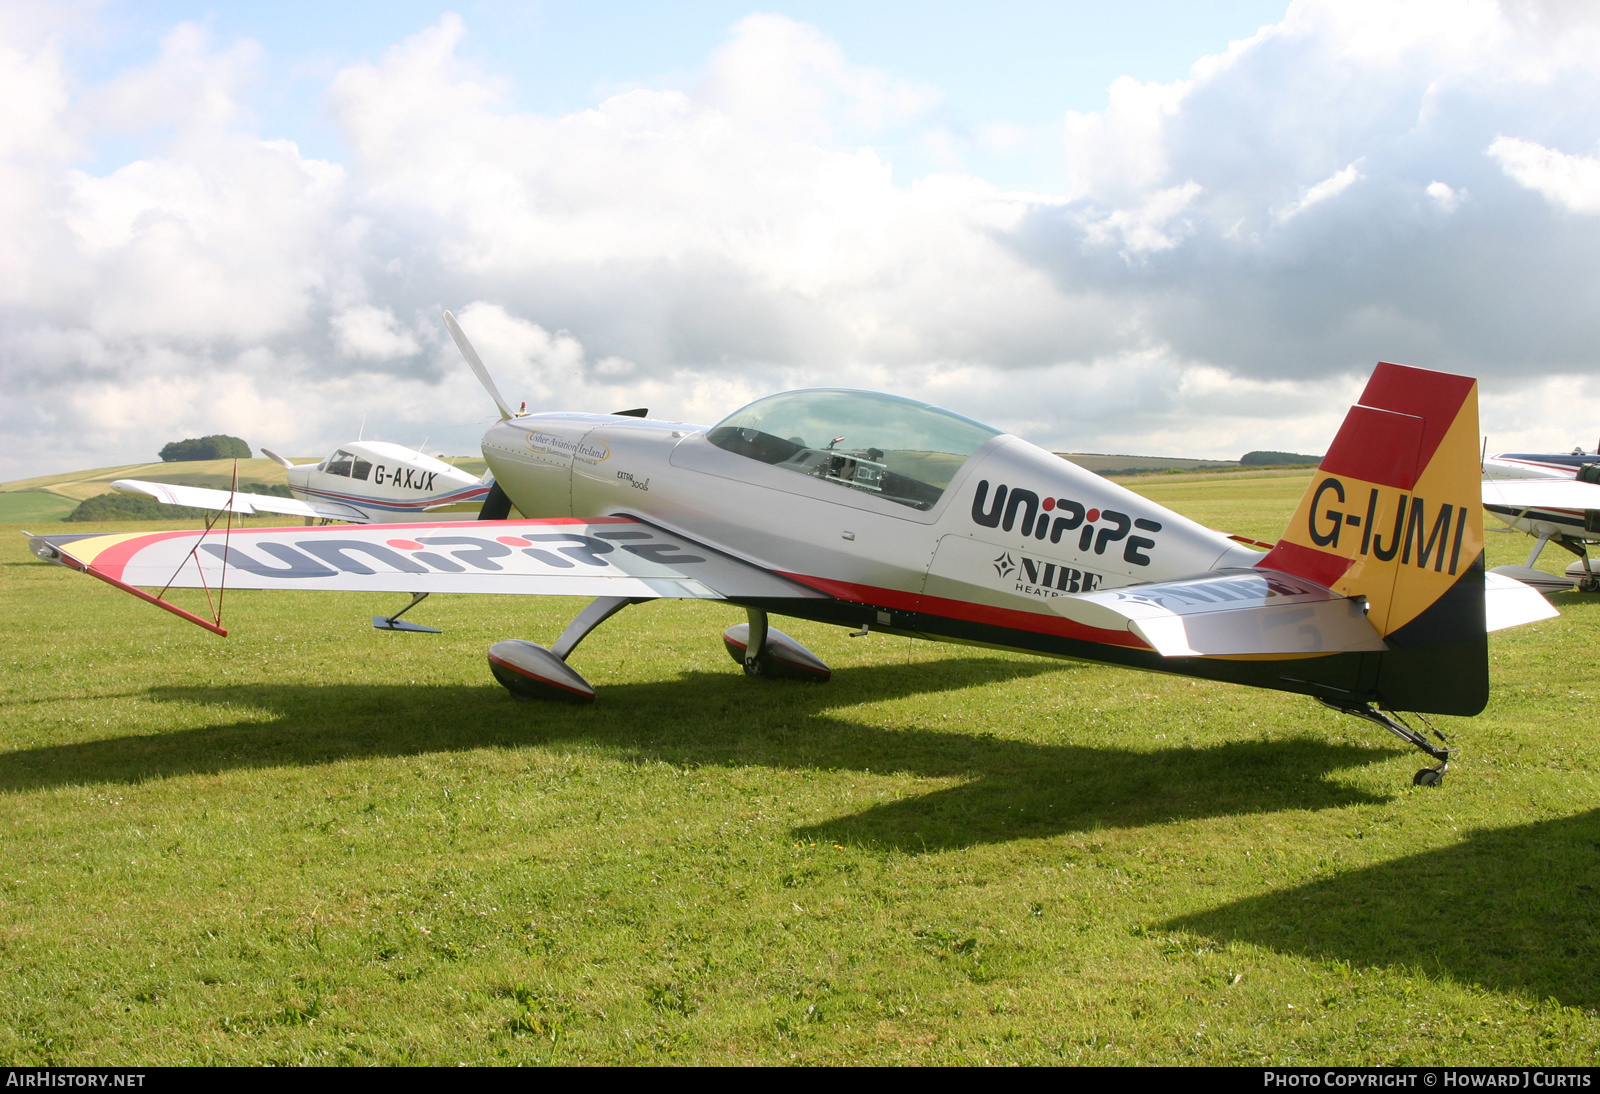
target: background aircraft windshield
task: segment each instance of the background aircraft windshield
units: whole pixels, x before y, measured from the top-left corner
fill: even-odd
[[[857,390],[824,389],[788,392],[757,401],[729,416],[711,430],[707,439],[728,451],[926,511],[936,503],[960,466],[979,447],[1000,431],[937,407],[896,396]]]

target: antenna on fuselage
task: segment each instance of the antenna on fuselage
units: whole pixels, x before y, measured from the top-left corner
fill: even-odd
[[[466,336],[456,319],[450,311],[446,310],[443,314],[444,321],[454,341],[471,369],[493,400],[500,413],[501,420],[508,420],[514,416],[497,389],[481,359]]]

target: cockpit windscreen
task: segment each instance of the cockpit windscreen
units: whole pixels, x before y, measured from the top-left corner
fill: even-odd
[[[783,393],[752,403],[714,426],[707,437],[712,444],[731,452],[921,510],[932,508],[966,458],[1000,431],[926,403],[875,392],[843,389],[816,389]]]

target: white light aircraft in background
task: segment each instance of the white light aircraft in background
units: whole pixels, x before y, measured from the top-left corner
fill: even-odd
[[[516,696],[593,701],[594,688],[567,662],[584,637],[628,605],[660,597],[719,600],[742,606],[748,620],[723,632],[724,646],[749,676],[828,680],[830,668],[768,621],[775,614],[872,631],[1114,664],[1300,694],[1384,727],[1434,760],[1413,781],[1437,784],[1451,753],[1392,711],[1475,716],[1489,700],[1488,632],[1557,614],[1533,588],[1484,571],[1476,380],[1381,363],[1341,427],[1281,540],[1264,555],[1012,435],[920,401],[848,388],[793,391],[759,399],[712,427],[597,413],[512,414],[450,314],[446,325],[502,414],[481,442],[499,494],[530,518],[384,525],[31,537],[35,555],[96,577],[223,635],[220,618],[204,619],[140,588],[328,589],[412,594],[412,603],[433,592],[595,597],[549,647],[514,638],[488,649],[490,673]]]
[[[309,523],[318,520],[361,524],[437,520],[443,515],[477,513],[492,490],[492,477],[479,478],[411,448],[383,441],[355,441],[344,444],[322,461],[297,465],[267,448],[261,452],[284,468],[292,498],[129,479],[116,480],[110,485],[121,493],[148,496],[164,503],[248,516],[262,513],[301,516]]]
[[[1546,591],[1567,591],[1600,592],[1600,567],[1591,562],[1587,545],[1600,543],[1600,455],[1584,453],[1581,448],[1569,454],[1501,453],[1483,460],[1482,497],[1485,509],[1514,529],[1535,537],[1535,544],[1524,566],[1500,566],[1495,571]],[[1577,556],[1561,576],[1533,568],[1545,547],[1551,542]]]

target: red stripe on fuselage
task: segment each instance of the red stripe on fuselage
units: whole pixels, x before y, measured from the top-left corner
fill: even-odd
[[[1129,631],[1091,627],[1057,615],[1010,609],[834,580],[796,573],[777,571],[783,576],[844,601],[1033,633],[1046,634],[1109,645],[1146,649],[1152,648]]]

